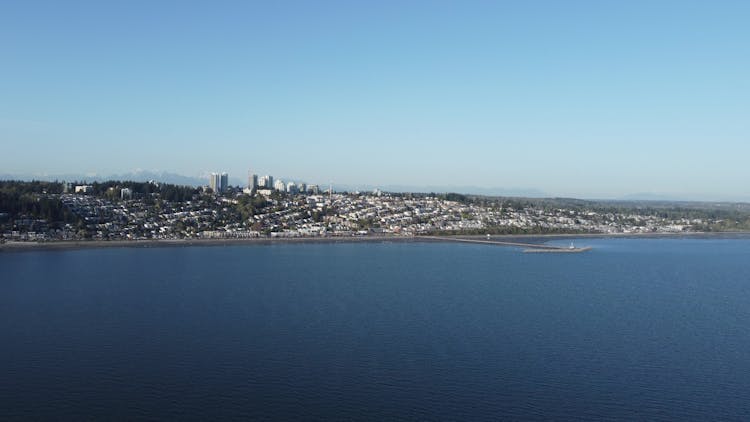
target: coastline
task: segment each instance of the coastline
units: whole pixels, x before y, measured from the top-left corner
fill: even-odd
[[[414,241],[416,237],[394,236],[364,236],[360,237],[310,237],[288,238],[256,238],[234,239],[157,239],[135,240],[89,240],[34,242],[8,242],[0,245],[0,252],[15,252],[49,250],[65,250],[111,248],[146,248],[169,247],[219,246],[261,245],[305,243],[348,243],[394,241]]]
[[[0,252],[49,251],[108,248],[145,248],[168,247],[218,246],[264,245],[282,244],[386,242],[446,242],[458,239],[477,240],[487,239],[484,235],[420,236],[402,236],[380,235],[381,236],[323,237],[276,238],[220,239],[159,239],[137,240],[91,240],[32,242],[8,242],[0,244]],[[510,242],[515,241],[543,244],[551,240],[618,238],[704,238],[708,239],[725,238],[750,238],[750,232],[691,232],[689,233],[607,233],[571,234],[532,234],[510,235],[492,235],[490,239]]]

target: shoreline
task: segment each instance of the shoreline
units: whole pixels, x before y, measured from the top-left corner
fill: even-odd
[[[406,236],[316,237],[282,238],[215,239],[159,239],[137,240],[92,240],[33,242],[8,242],[0,244],[0,252],[46,251],[111,248],[191,247],[196,246],[225,246],[326,243],[421,242],[447,242],[459,239],[472,240],[482,240],[487,239],[486,235],[468,235],[428,236]],[[606,233],[568,234],[532,234],[510,235],[492,235],[491,240],[516,241],[543,244],[551,240],[618,238],[703,238],[707,239],[726,238],[750,238],[750,232],[692,232],[688,233]]]
[[[255,238],[233,239],[156,239],[134,240],[89,240],[34,242],[8,242],[0,245],[0,252],[15,252],[49,250],[66,250],[112,248],[147,248],[170,247],[217,246],[230,246],[315,243],[347,243],[393,241],[414,241],[416,237],[392,236],[364,236],[360,237],[310,237],[288,238]]]

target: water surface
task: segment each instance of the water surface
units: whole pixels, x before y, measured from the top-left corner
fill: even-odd
[[[430,243],[286,244],[221,247],[134,248],[0,253],[0,419],[103,419],[178,418],[495,420],[499,419],[748,420],[750,409],[750,239],[584,239],[575,244],[595,246],[585,254],[522,254],[519,249],[474,244]]]

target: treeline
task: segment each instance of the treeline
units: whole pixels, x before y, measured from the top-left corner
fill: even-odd
[[[166,201],[175,202],[183,202],[191,200],[193,196],[201,193],[200,188],[161,183],[122,181],[93,182],[89,183],[76,181],[69,183],[73,188],[77,185],[92,185],[92,195],[99,197],[120,197],[120,189],[125,188],[130,189],[134,198],[156,196]],[[65,186],[62,182],[28,181],[0,181],[0,191],[8,193],[31,194],[63,194]]]
[[[266,208],[269,204],[263,196],[259,195],[252,197],[248,195],[242,195],[238,200],[237,204],[235,205],[234,210],[238,219],[245,221],[257,214],[259,210]]]
[[[156,195],[163,200],[171,202],[184,202],[192,200],[193,196],[201,193],[200,189],[195,187],[158,183],[124,181],[107,181],[90,183],[93,189],[93,195],[104,197],[110,196],[112,200],[120,197],[120,189],[127,188],[131,190],[134,198],[143,198]],[[82,183],[73,183],[76,184],[84,184]]]
[[[27,181],[9,181],[0,181],[0,192],[24,194],[59,194],[63,192],[63,184],[59,182],[35,181],[25,182]]]
[[[0,219],[0,223],[5,223],[19,218],[44,219],[49,222],[66,223],[76,223],[80,219],[65,206],[58,197],[52,195],[61,193],[63,188],[62,183],[50,182],[30,182],[0,181],[0,213],[5,214]]]
[[[65,185],[60,182],[32,181],[0,181],[0,224],[5,224],[20,218],[43,219],[50,223],[75,223],[80,220],[73,212],[64,205],[59,196],[65,189]],[[153,201],[154,197],[171,202],[183,202],[191,200],[200,193],[200,189],[188,186],[181,186],[169,184],[125,181],[89,182],[92,187],[91,195],[115,200],[120,198],[120,189],[125,188],[130,189],[134,198],[141,198]],[[72,182],[71,186],[88,184],[81,182]]]

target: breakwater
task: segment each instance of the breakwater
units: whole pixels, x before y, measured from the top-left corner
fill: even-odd
[[[579,253],[591,250],[591,247],[584,247],[580,248],[574,247],[565,247],[543,244],[521,242],[492,240],[491,238],[483,239],[470,239],[458,237],[423,236],[422,236],[418,238],[433,240],[483,244],[505,246],[520,247],[525,248],[522,252],[529,253]]]

